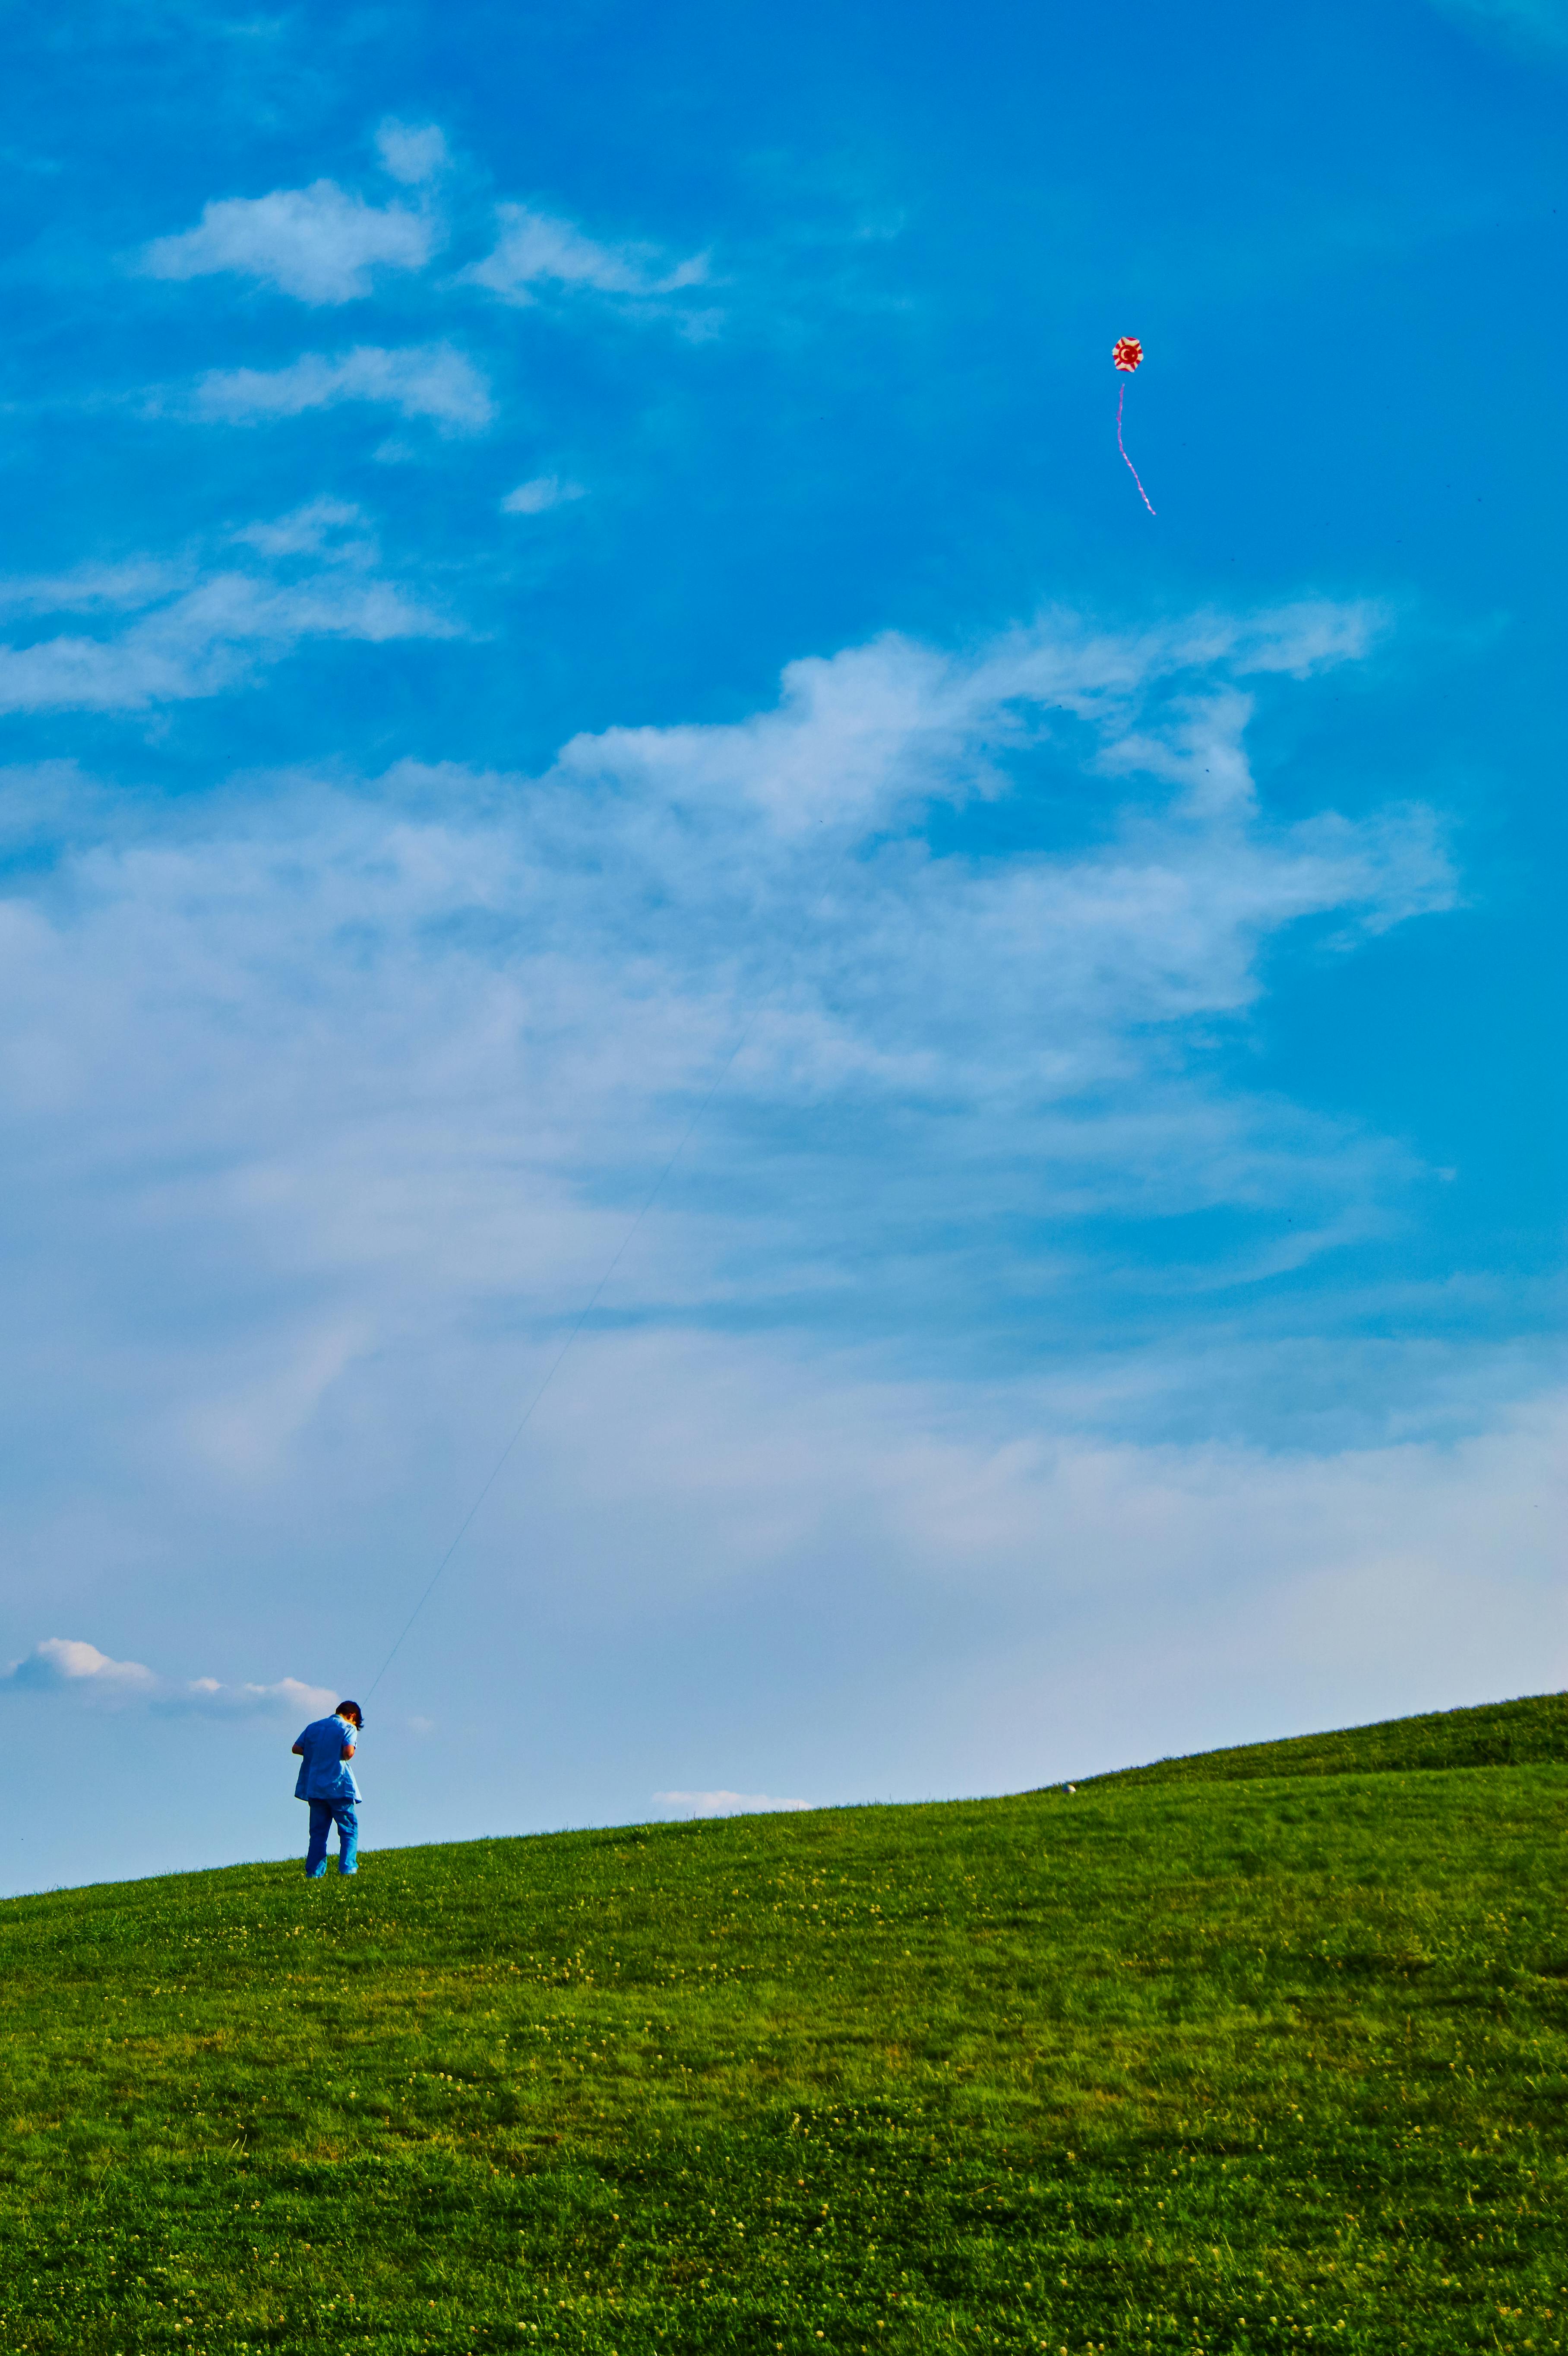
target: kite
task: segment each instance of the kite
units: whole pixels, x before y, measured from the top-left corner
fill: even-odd
[[[1117,338],[1113,350],[1113,364],[1124,380],[1118,392],[1117,428],[1118,447],[1134,477],[1145,504],[1151,515],[1156,513],[1133,464],[1125,450],[1122,435],[1122,418],[1125,387],[1125,379],[1138,368],[1144,357],[1142,345],[1136,337],[1124,336]]]

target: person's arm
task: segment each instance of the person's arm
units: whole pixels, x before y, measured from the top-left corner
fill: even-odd
[[[351,1741],[343,1748],[341,1753],[342,1759],[350,1760],[355,1756],[357,1745]]]
[[[297,1755],[303,1758],[305,1754],[302,1743],[297,1740],[292,1747],[292,1755]]]

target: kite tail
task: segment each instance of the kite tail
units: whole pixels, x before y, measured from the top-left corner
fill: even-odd
[[[1125,400],[1125,381],[1124,378],[1118,393],[1117,433],[1118,447],[1135,479],[1145,505],[1151,516],[1156,513],[1133,464],[1125,448],[1122,434],[1123,403]]]

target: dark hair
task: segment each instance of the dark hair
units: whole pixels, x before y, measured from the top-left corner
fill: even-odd
[[[358,1704],[351,1700],[344,1700],[338,1704],[335,1714],[343,1717],[352,1717],[357,1729],[363,1730],[363,1717]]]

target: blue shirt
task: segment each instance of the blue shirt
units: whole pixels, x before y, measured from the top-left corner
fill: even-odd
[[[357,1733],[352,1724],[335,1715],[308,1724],[296,1740],[304,1753],[295,1787],[296,1799],[359,1801],[360,1793],[344,1752],[357,1744]]]

